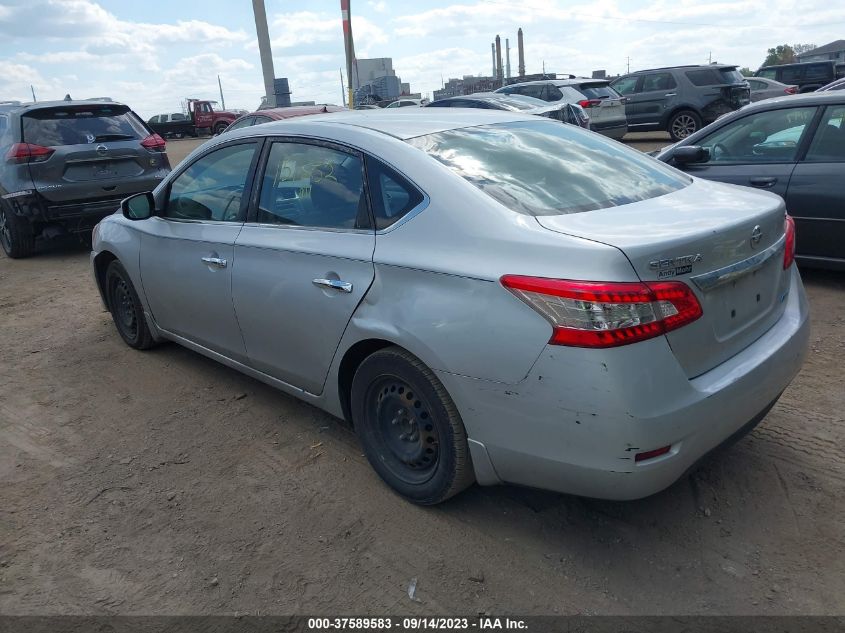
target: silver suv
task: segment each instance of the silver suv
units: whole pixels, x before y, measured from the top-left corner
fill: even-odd
[[[515,94],[533,97],[552,103],[570,103],[579,105],[590,118],[590,129],[614,139],[621,139],[628,130],[624,103],[625,99],[609,85],[609,81],[600,79],[570,78],[525,82],[505,86],[495,91],[496,93]]]
[[[93,228],[102,218],[116,210],[124,197],[153,189],[170,171],[165,141],[151,130],[128,106],[107,100],[89,101],[65,101],[0,105],[0,244],[10,258],[28,257],[34,250],[35,240],[70,233],[89,240]]]

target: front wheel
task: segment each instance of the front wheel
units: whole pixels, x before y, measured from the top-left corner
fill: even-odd
[[[106,274],[105,285],[109,308],[114,322],[119,334],[126,344],[136,349],[146,349],[153,347],[155,343],[146,321],[141,302],[128,274],[119,261],[115,260],[109,264]]]
[[[423,505],[439,503],[458,493],[473,483],[474,477],[465,430],[456,406],[434,373],[413,355],[397,347],[390,347],[374,353],[362,362],[354,377],[351,392],[352,418],[368,461],[385,482],[408,500]]]
[[[217,135],[222,134],[228,127],[228,125],[224,123],[219,123],[221,124],[217,124],[214,128],[214,134]]]
[[[669,121],[668,130],[672,139],[677,142],[686,138],[697,131],[701,128],[701,119],[696,113],[690,110],[682,110],[672,115]]]

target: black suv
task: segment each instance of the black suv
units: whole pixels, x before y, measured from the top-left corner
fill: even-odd
[[[88,240],[93,228],[101,219],[118,208],[122,199],[132,194],[152,190],[171,171],[164,140],[152,131],[128,106],[110,101],[65,101],[28,104],[0,104],[0,244],[7,255],[13,258],[25,257],[33,252],[36,238],[47,238],[70,232]]]
[[[797,63],[762,67],[754,75],[792,85],[798,85],[800,93],[812,92],[832,82],[839,77],[845,76],[845,65],[830,61]]]
[[[640,71],[619,77],[611,82],[612,87],[627,98],[626,109],[629,132],[667,130],[675,141],[683,139],[720,116],[750,103],[750,87],[734,65],[711,64],[671,67]]]

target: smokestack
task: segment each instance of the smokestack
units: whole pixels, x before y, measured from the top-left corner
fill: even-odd
[[[498,34],[495,39],[496,66],[496,78],[501,82],[503,78],[502,58],[501,43],[500,37]]]
[[[523,42],[523,32],[520,27],[518,30],[518,69],[519,77],[524,77],[525,75],[524,45]]]
[[[510,52],[509,41],[506,37],[506,64],[505,77],[510,80],[511,75]]]
[[[496,63],[496,55],[495,42],[491,42],[492,67],[491,77],[496,77],[497,72]]]

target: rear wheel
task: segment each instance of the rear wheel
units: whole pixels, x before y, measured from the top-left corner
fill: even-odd
[[[228,124],[224,123],[218,123],[214,128],[214,133],[215,135],[223,133],[228,127]]]
[[[402,349],[391,347],[376,352],[363,361],[354,376],[351,393],[352,417],[366,456],[372,466],[385,482],[410,501],[424,505],[436,504],[458,493],[473,483],[474,479],[465,430],[457,409],[443,386],[431,370],[413,355]]]
[[[689,136],[701,128],[701,119],[696,113],[690,110],[682,110],[672,115],[669,121],[668,130],[671,136],[674,141],[679,141]]]
[[[109,264],[106,274],[105,285],[111,314],[116,327],[121,337],[129,346],[138,349],[148,349],[155,344],[151,333],[147,325],[142,305],[127,272],[119,261],[115,260]]]
[[[35,246],[33,227],[27,219],[17,215],[5,207],[0,207],[0,244],[7,255],[11,258],[23,258],[32,254]]]

